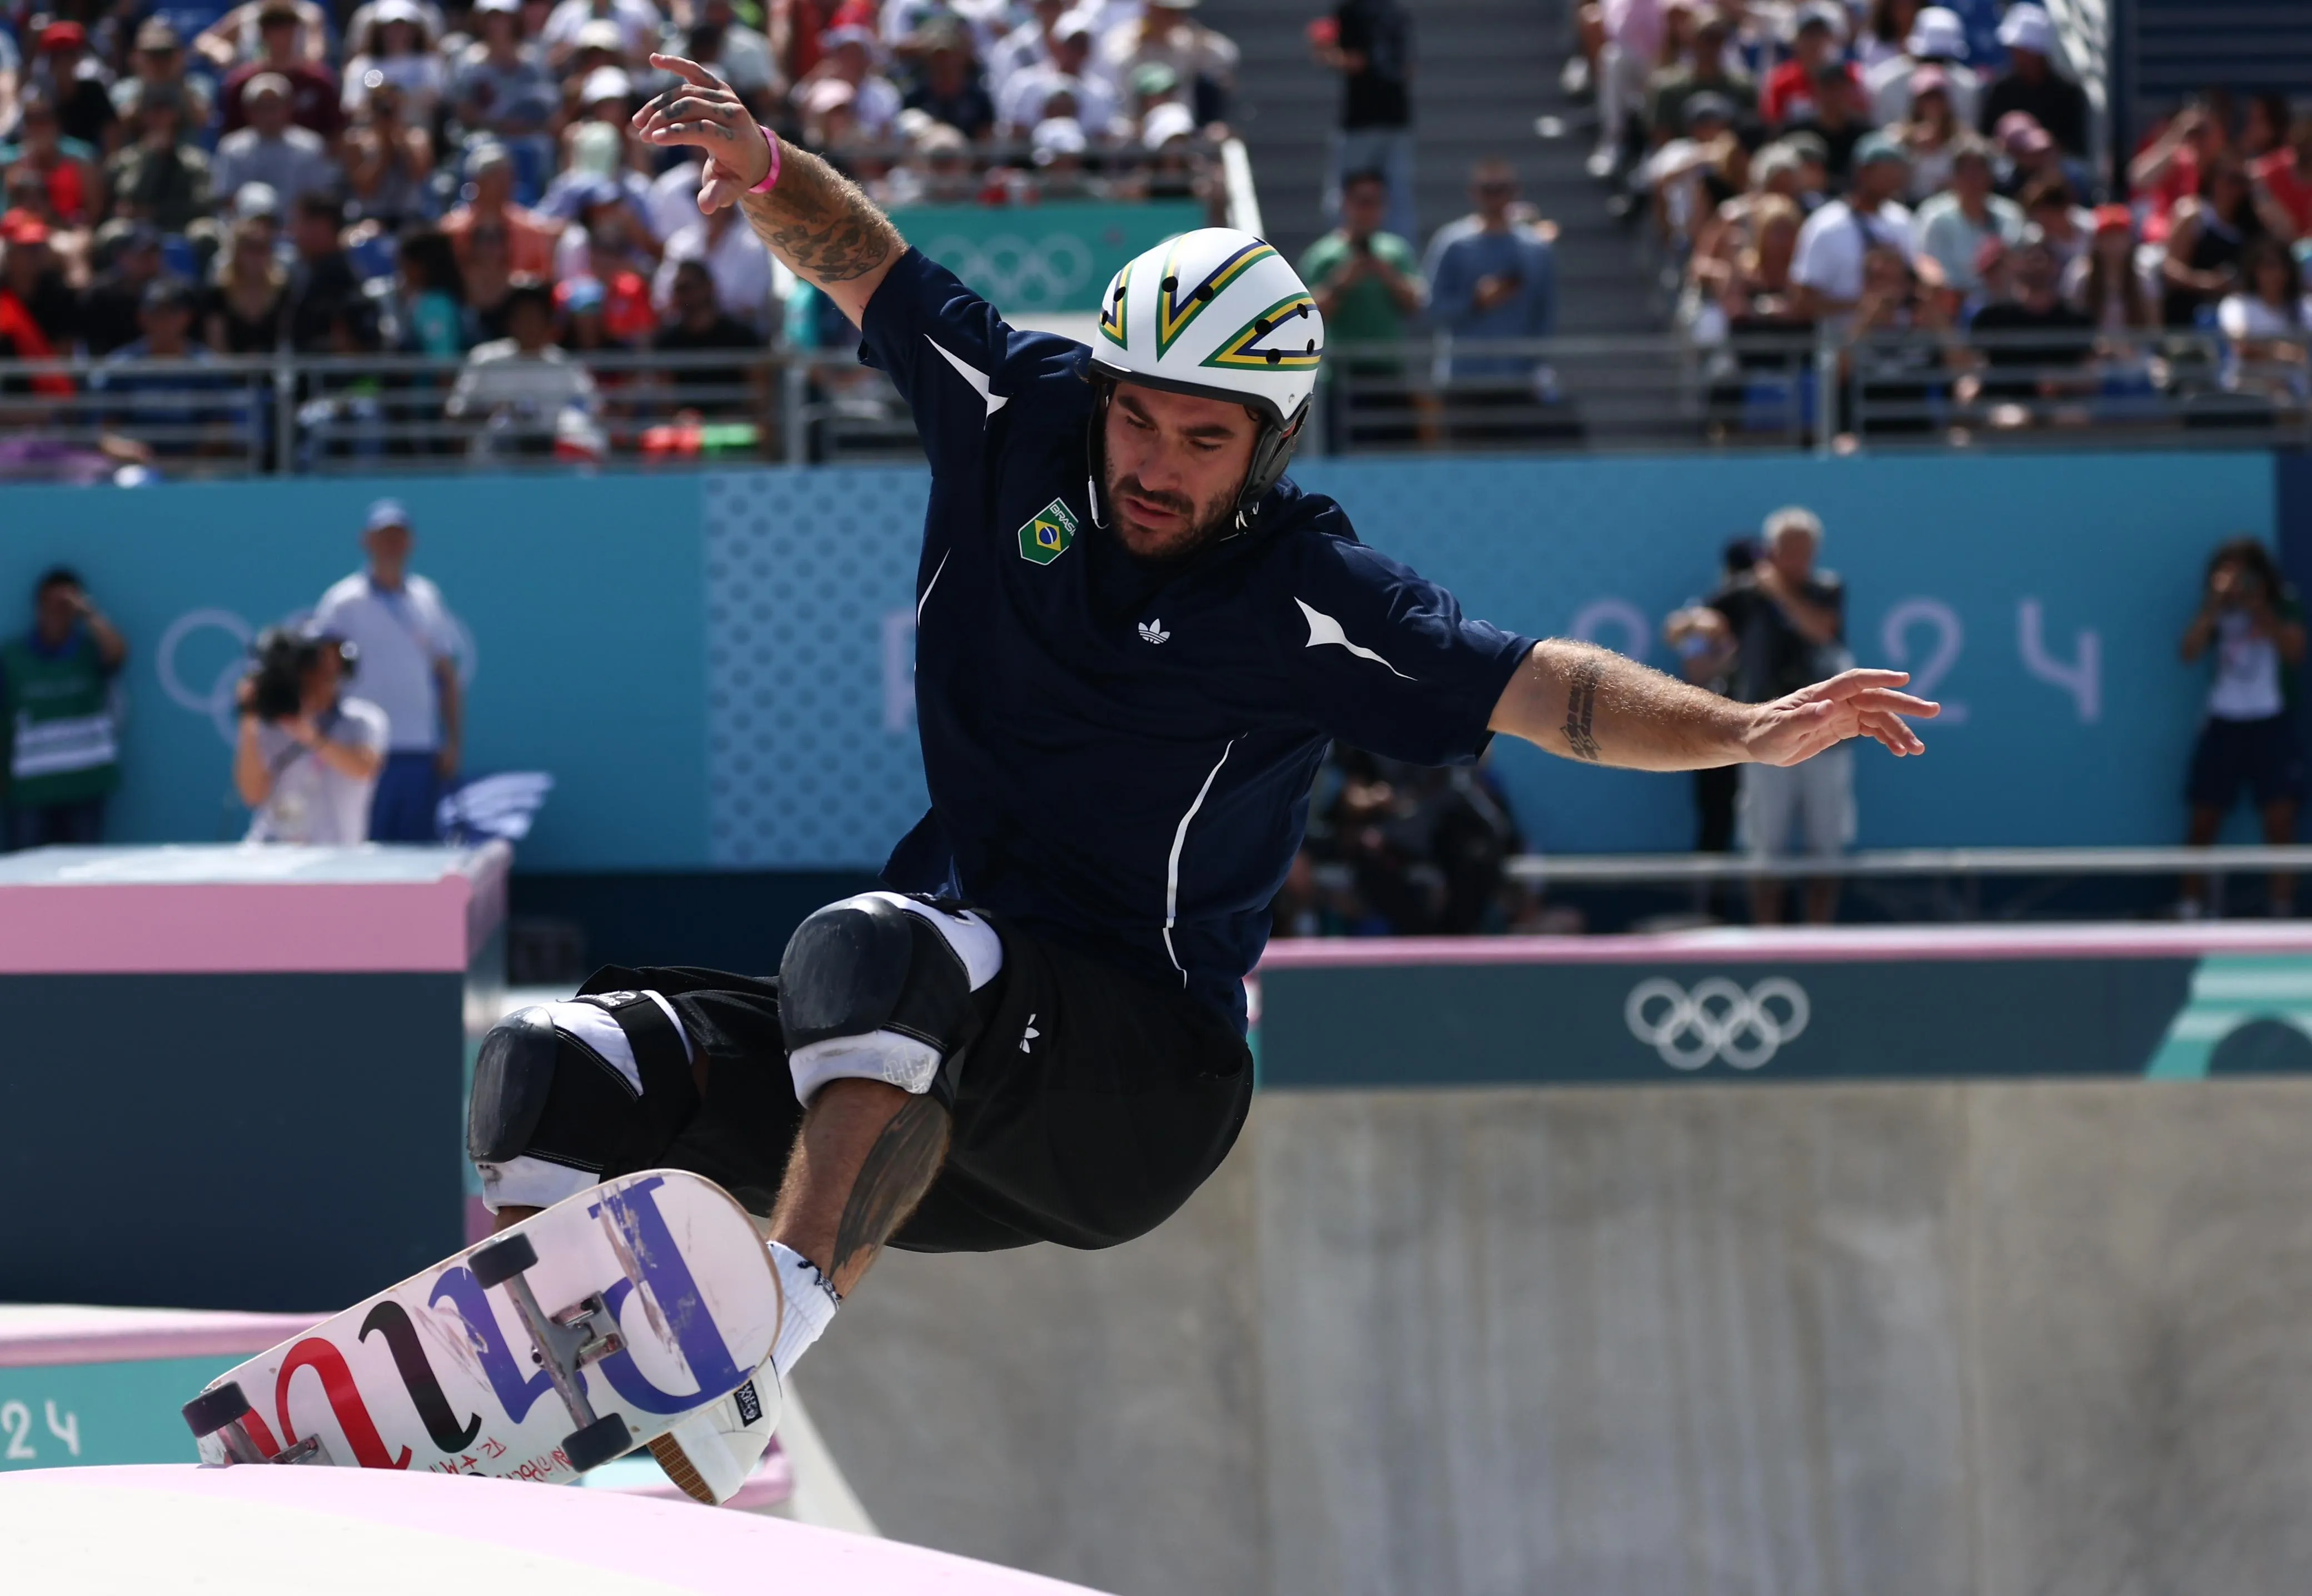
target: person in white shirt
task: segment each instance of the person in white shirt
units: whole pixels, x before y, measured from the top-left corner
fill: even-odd
[[[538,37],[547,50],[549,64],[558,68],[577,50],[579,31],[591,21],[600,19],[616,22],[621,31],[626,57],[639,63],[660,46],[664,18],[648,0],[561,0],[549,13]]]
[[[1924,66],[1939,66],[1947,79],[1947,92],[1957,120],[1969,128],[1977,127],[1982,90],[1981,79],[1966,63],[1970,49],[1964,21],[1955,11],[1942,6],[1928,6],[1920,10],[1908,34],[1904,53],[1879,60],[1867,67],[1862,79],[1870,101],[1873,125],[1891,126],[1910,120],[1914,74]]]
[[[2288,680],[2302,666],[2308,644],[2301,609],[2269,548],[2254,537],[2240,537],[2220,545],[2210,558],[2200,609],[2182,639],[2181,657],[2191,665],[2212,653],[2214,668],[2203,725],[2193,752],[2186,786],[2191,846],[2211,846],[2245,791],[2258,809],[2266,843],[2292,844],[2305,783],[2302,755],[2289,704]],[[2277,873],[2270,881],[2272,913],[2286,916],[2292,908],[2293,878]],[[2187,879],[2182,908],[2189,918],[2205,910],[2205,882]]]
[[[1089,24],[1081,10],[1069,12],[1054,28],[1051,61],[1019,72],[1004,83],[997,103],[999,119],[1019,134],[1031,129],[1049,117],[1070,114],[1092,138],[1104,138],[1115,131],[1117,110],[1115,92],[1098,72],[1091,59],[1093,40]],[[1050,101],[1061,93],[1071,97],[1073,111],[1049,110]]]
[[[1029,67],[1048,64],[1051,58],[1051,33],[1069,10],[1068,0],[1034,0],[1032,19],[1003,35],[986,57],[986,82],[1000,100],[1012,78]]]
[[[556,311],[551,290],[538,283],[521,283],[508,296],[505,310],[509,338],[485,342],[469,352],[443,408],[449,418],[489,423],[492,430],[478,431],[472,441],[476,452],[486,453],[500,442],[493,432],[504,431],[506,443],[516,446],[549,438],[565,409],[592,410],[597,392],[590,373],[555,344]]]
[[[1845,197],[1826,204],[1808,219],[1800,234],[1792,273],[1796,311],[1804,319],[1843,322],[1862,297],[1864,259],[1871,249],[1883,245],[1896,248],[1909,259],[1919,253],[1912,214],[1894,199],[1908,181],[1908,157],[1900,143],[1882,131],[1866,136],[1855,147],[1851,190]]]
[[[669,237],[652,286],[652,303],[662,314],[671,306],[674,279],[684,260],[696,259],[705,263],[714,284],[717,303],[723,311],[758,331],[767,329],[773,294],[774,272],[768,250],[736,206],[726,206],[700,217],[693,206],[693,219]]]
[[[259,712],[256,671],[241,684],[233,776],[239,795],[254,811],[247,842],[351,846],[370,840],[372,796],[390,737],[388,716],[376,704],[342,693],[359,653],[346,640],[315,627],[292,634],[271,633],[258,645],[263,661],[293,671],[300,690],[295,713],[267,721]]]
[[[336,583],[324,594],[314,614],[314,628],[351,642],[357,649],[363,692],[390,721],[390,739],[377,785],[367,834],[380,841],[431,842],[437,835],[434,816],[442,786],[456,772],[460,760],[463,715],[461,688],[456,667],[457,628],[434,583],[407,570],[413,539],[407,513],[398,501],[381,498],[371,506],[363,538],[368,567]]]

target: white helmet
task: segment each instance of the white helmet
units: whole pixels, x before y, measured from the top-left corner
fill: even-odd
[[[1092,433],[1095,489],[1103,484],[1097,460],[1107,400],[1117,381],[1244,404],[1265,422],[1238,507],[1248,514],[1282,475],[1308,415],[1324,343],[1323,320],[1298,272],[1265,241],[1238,229],[1207,228],[1188,232],[1139,255],[1115,275],[1104,294],[1090,364],[1103,390]]]

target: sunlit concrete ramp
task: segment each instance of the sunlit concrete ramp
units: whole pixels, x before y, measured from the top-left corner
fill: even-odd
[[[1265,1092],[1224,1171],[1166,1228],[1106,1254],[1035,1249],[984,1257],[887,1257],[799,1373],[835,1457],[884,1533],[1125,1592],[1313,1596],[1546,1592],[1572,1596],[2149,1596],[2177,1591],[2301,1596],[2312,1565],[2312,1082],[2271,1076],[2203,1082],[2045,1081]]]
[[[1080,1588],[917,1548],[738,1513],[702,1511],[694,1505],[489,1479],[327,1468],[202,1468],[156,1465],[27,1471],[0,1476],[0,1547],[5,1547],[11,1589],[128,1596],[163,1591],[296,1591],[360,1596],[406,1596],[414,1590],[591,1592],[598,1596],[1065,1596]]]

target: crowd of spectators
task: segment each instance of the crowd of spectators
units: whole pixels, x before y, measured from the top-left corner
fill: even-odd
[[[2278,96],[2205,96],[2154,127],[2125,159],[2100,162],[2085,92],[2071,75],[2048,12],[2027,0],[2006,7],[1992,39],[1972,34],[1957,11],[1909,0],[1776,4],[1730,0],[1609,0],[1583,8],[1585,70],[1595,83],[1604,136],[1590,166],[1646,204],[1680,274],[1677,321],[1695,343],[1720,350],[1721,420],[1756,424],[1761,395],[1811,408],[1808,374],[1780,387],[1759,373],[1798,367],[1756,352],[1833,334],[1845,346],[1844,395],[1877,415],[1874,432],[2122,421],[2174,414],[2168,399],[2205,393],[2210,418],[2293,410],[2308,401],[2306,259],[2312,254],[2312,121]]]
[[[186,7],[147,10],[147,0],[47,0],[56,10],[0,9],[0,360],[83,356],[104,363],[91,385],[122,396],[104,414],[133,444],[140,422],[166,454],[246,449],[252,408],[195,369],[224,355],[395,353],[465,359],[446,413],[468,424],[512,408],[531,432],[603,399],[574,351],[758,349],[821,316],[734,213],[700,216],[696,153],[645,145],[628,127],[635,110],[673,79],[650,64],[655,52],[687,56],[725,76],[765,125],[827,154],[889,206],[939,202],[1011,205],[1067,197],[1213,197],[1209,141],[1223,135],[1238,58],[1234,44],[1195,20],[1195,0],[242,0],[188,35]],[[348,426],[374,413],[373,395],[355,382],[304,396]],[[52,372],[0,381],[16,396],[61,399],[79,390],[71,376]],[[150,358],[174,362],[169,377],[134,374]]]

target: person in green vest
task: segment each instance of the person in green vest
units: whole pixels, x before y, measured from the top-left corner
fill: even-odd
[[[114,681],[129,652],[118,630],[95,608],[76,572],[58,566],[43,574],[34,588],[32,630],[0,646],[0,707],[9,740],[5,839],[10,850],[57,844],[95,844],[102,839],[105,802],[119,785],[118,711]]]
[[[1385,349],[1357,352],[1355,346],[1390,346],[1404,341],[1426,306],[1427,289],[1414,249],[1407,241],[1381,228],[1391,200],[1388,180],[1380,171],[1366,171],[1344,176],[1341,190],[1341,225],[1309,247],[1300,261],[1300,276],[1309,284],[1330,342],[1351,348],[1331,365],[1324,398],[1332,447],[1337,452],[1348,443],[1352,429],[1360,443],[1407,442],[1419,434],[1418,397],[1406,388],[1403,356]]]

